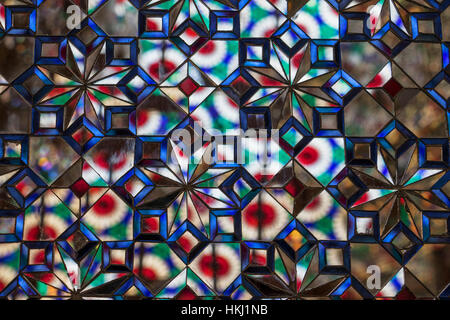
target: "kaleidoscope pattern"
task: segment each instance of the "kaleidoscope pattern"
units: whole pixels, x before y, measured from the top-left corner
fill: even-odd
[[[450,187],[449,156],[450,95],[450,0],[0,0],[0,298],[15,299],[450,299]],[[257,135],[241,137],[241,132],[250,130]]]

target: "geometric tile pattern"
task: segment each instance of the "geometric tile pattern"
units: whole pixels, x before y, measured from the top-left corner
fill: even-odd
[[[0,2],[0,297],[8,299],[285,299],[448,299],[450,295],[450,183],[449,158],[450,90],[450,0],[340,0],[13,0]],[[240,129],[256,132],[257,136],[245,137],[243,162],[230,140],[220,144],[217,136],[240,140]],[[268,147],[276,156],[264,157],[258,146]],[[174,138],[175,132],[188,132],[188,140]]]

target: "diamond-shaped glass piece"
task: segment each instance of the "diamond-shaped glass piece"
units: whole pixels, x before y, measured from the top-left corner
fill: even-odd
[[[149,216],[151,217],[142,217],[142,222],[141,220],[142,226],[142,232],[148,234],[158,234],[160,231],[160,222],[159,217],[153,216]]]
[[[399,43],[401,40],[395,33],[390,30],[381,38],[381,40],[382,42],[391,49],[395,48]]]
[[[303,138],[303,136],[296,128],[292,127],[281,137],[292,147],[295,147]]]
[[[356,220],[356,233],[362,235],[372,235],[374,230],[373,229],[373,219],[369,217],[357,217]]]
[[[325,252],[326,258],[326,262],[327,266],[342,266],[343,264],[343,250],[340,248],[326,248]]]
[[[406,139],[406,137],[396,128],[394,128],[386,137],[386,139],[389,143],[394,149],[397,149],[405,143]]]
[[[136,176],[134,174],[125,184],[125,188],[134,198],[145,186],[144,182]]]
[[[15,186],[15,188],[20,192],[22,196],[26,198],[27,197],[37,188],[37,186],[33,181],[32,179],[27,176],[24,176]]]
[[[252,266],[266,266],[267,264],[267,252],[266,250],[256,249],[251,249],[250,251],[249,264]]]
[[[307,240],[298,230],[294,229],[286,236],[285,240],[287,243],[295,252],[299,250],[307,241]]]
[[[132,80],[127,83],[127,87],[132,90],[135,94],[137,94],[142,91],[142,90],[146,85],[146,83],[140,76],[136,75]]]
[[[384,1],[230,0],[209,1],[115,0],[0,0],[0,297],[10,299],[240,299],[294,299],[449,299],[450,200],[449,151],[449,1]],[[68,3],[78,5],[81,12],[66,12]]]
[[[82,146],[83,146],[94,136],[91,131],[84,126],[83,126],[78,129],[72,134],[72,138],[79,144]]]
[[[73,193],[78,197],[82,197],[88,190],[90,186],[89,185],[84,179],[81,178],[78,180],[70,187]]]
[[[399,232],[394,238],[392,241],[392,243],[400,252],[404,253],[411,248],[414,244],[414,242],[402,232]]]
[[[236,182],[233,187],[234,192],[238,195],[241,199],[245,197],[253,188],[241,177]]]
[[[199,87],[197,83],[189,77],[188,77],[182,81],[179,86],[180,86],[180,89],[188,96],[189,96],[199,88],[197,87]]]
[[[340,96],[343,97],[353,88],[347,83],[349,82],[346,81],[342,78],[341,78],[333,84],[331,88]]]
[[[181,235],[179,239],[176,241],[181,248],[187,253],[189,253],[199,242],[199,240],[189,231],[187,231]]]
[[[285,185],[284,189],[293,197],[295,197],[302,192],[305,188],[305,187],[298,179],[294,177]]]
[[[198,34],[193,28],[189,27],[185,29],[183,33],[181,33],[180,37],[186,44],[190,46],[191,45],[200,38]]]
[[[292,29],[287,29],[280,37],[281,40],[290,48],[294,47],[301,39],[297,34],[297,33],[291,30]]]
[[[4,151],[4,157],[7,158],[15,158],[20,157],[21,153],[21,146],[20,142],[12,141],[7,141],[5,142]]]
[[[42,89],[45,85],[43,81],[35,74],[34,74],[29,77],[23,82],[23,85],[31,95],[34,95]]]

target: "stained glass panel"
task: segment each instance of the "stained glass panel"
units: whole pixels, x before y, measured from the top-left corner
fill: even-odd
[[[450,0],[79,0],[0,0],[0,298],[11,299],[310,299],[446,299],[450,298],[450,174],[449,170],[450,80]]]

